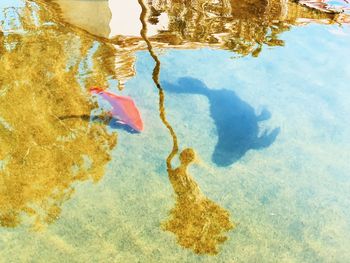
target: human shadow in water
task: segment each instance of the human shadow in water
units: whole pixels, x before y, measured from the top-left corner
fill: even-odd
[[[239,160],[249,149],[262,149],[268,147],[274,142],[280,131],[280,128],[276,128],[269,132],[265,129],[259,137],[259,129],[258,122],[266,120],[272,116],[267,109],[263,109],[259,115],[255,114],[254,108],[244,101],[239,98],[232,90],[223,89],[217,90],[210,89],[200,80],[189,77],[185,77],[179,79],[177,84],[172,84],[168,82],[162,82],[164,90],[175,93],[200,94],[207,97],[210,104],[210,112],[216,126],[218,135],[218,140],[211,160],[218,166],[228,166]]]
[[[95,115],[90,115],[84,114],[82,115],[72,115],[62,116],[58,118],[61,120],[74,119],[79,118],[87,122],[92,121],[103,123],[113,129],[116,129],[123,130],[131,134],[140,133],[126,124],[120,123],[119,120],[109,116]]]

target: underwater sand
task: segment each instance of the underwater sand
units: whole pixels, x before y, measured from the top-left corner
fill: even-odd
[[[165,105],[169,121],[177,134],[181,149],[193,147],[200,159],[200,163],[190,166],[189,172],[207,197],[228,211],[236,227],[227,233],[229,239],[219,246],[218,255],[198,255],[178,244],[175,235],[162,229],[161,224],[167,220],[175,202],[174,192],[169,182],[165,160],[171,149],[172,143],[168,132],[159,118],[158,103],[158,93],[152,80],[154,62],[146,50],[136,52],[136,75],[127,81],[122,94],[133,98],[142,115],[145,127],[144,132],[134,134],[122,129],[105,128],[108,134],[117,134],[117,146],[112,148],[103,176],[98,180],[77,180],[72,183],[75,192],[61,204],[61,213],[52,223],[37,231],[32,229],[29,218],[15,228],[0,227],[0,262],[350,262],[350,230],[350,144],[350,88],[350,73],[349,55],[350,28],[336,25],[306,25],[283,33],[284,47],[264,48],[258,59],[250,56],[237,58],[233,52],[207,48],[184,50],[172,49],[162,50],[158,55],[161,62],[160,80],[166,90],[166,83],[176,84],[179,79],[189,77],[201,81],[210,90],[226,89],[234,92],[237,97],[251,107],[257,115],[265,108],[271,113],[271,118],[258,123],[261,134],[264,129],[271,130],[279,126],[280,131],[274,142],[268,147],[257,150],[250,149],[233,164],[220,167],[211,159],[218,139],[217,128],[210,112],[210,102],[205,95],[166,92]],[[84,62],[78,71],[80,81],[94,82],[93,66],[91,62]],[[80,59],[82,49],[77,48],[79,40],[73,37],[69,56]],[[92,48],[86,54],[86,61],[97,49]],[[72,93],[71,102],[76,97],[83,102],[83,97]],[[112,84],[117,81],[109,79]]]

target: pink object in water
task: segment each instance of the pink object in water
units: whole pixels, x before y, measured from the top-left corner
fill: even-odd
[[[111,113],[113,117],[117,118],[121,122],[129,126],[137,131],[143,131],[143,123],[139,112],[134,102],[130,97],[124,96],[119,96],[110,92],[104,90],[98,87],[92,87],[89,91],[93,94],[97,94],[109,102],[112,107]]]

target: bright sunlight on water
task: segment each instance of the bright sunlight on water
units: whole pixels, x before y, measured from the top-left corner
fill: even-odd
[[[350,62],[350,24],[349,4],[343,1],[309,0],[200,0],[186,1],[164,0],[0,0],[0,262],[270,262],[350,262],[350,103]]]

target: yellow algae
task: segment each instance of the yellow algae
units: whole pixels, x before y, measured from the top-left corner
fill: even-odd
[[[13,32],[1,37],[0,77],[1,81],[0,94],[0,114],[2,121],[0,125],[0,159],[2,163],[0,171],[0,225],[7,227],[14,227],[19,225],[27,214],[36,229],[53,222],[60,216],[62,204],[71,197],[74,191],[74,183],[88,180],[99,181],[104,174],[105,167],[110,158],[110,151],[116,144],[116,136],[107,132],[104,126],[87,122],[79,118],[60,120],[61,115],[89,115],[94,106],[78,79],[81,57],[86,58],[94,40],[59,24],[43,25],[53,18],[49,8],[37,11],[39,22],[33,19],[33,6],[29,2],[20,11],[20,33]],[[107,76],[103,62],[92,56],[94,71],[89,78],[100,76],[99,81],[103,81]],[[86,166],[86,158],[91,162],[91,166]],[[77,55],[75,60],[74,55],[75,51]]]
[[[173,145],[172,150],[166,160],[168,175],[176,196],[176,202],[175,207],[171,211],[171,217],[164,225],[164,229],[174,233],[177,237],[178,242],[181,246],[191,249],[198,254],[217,254],[219,244],[224,242],[228,238],[223,234],[234,227],[230,220],[229,212],[204,196],[197,184],[187,171],[188,166],[195,160],[195,153],[193,149],[186,149],[181,152],[179,157],[181,163],[178,168],[173,169],[171,163],[173,159],[178,153],[178,140],[175,131],[167,119],[164,104],[165,97],[163,89],[159,81],[160,68],[161,64],[159,59],[154,51],[151,43],[147,37],[147,26],[146,22],[147,14],[147,9],[142,0],[139,0],[142,11],[140,18],[143,26],[141,32],[143,38],[147,44],[149,52],[155,62],[155,66],[153,72],[153,80],[159,92],[159,109],[160,117],[163,123],[168,129],[173,141]]]

